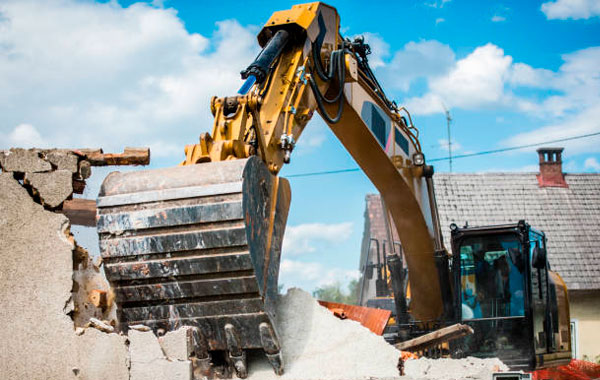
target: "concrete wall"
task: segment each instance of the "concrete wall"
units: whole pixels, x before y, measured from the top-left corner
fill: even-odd
[[[573,291],[569,292],[570,304],[570,317],[572,321],[576,321],[576,326],[575,339],[577,347],[577,358],[600,363],[600,290],[595,291]]]
[[[191,380],[192,370],[188,357],[170,357],[158,338],[150,331],[136,331],[128,336],[115,333],[107,333],[90,326],[90,318],[109,319],[111,310],[96,308],[92,298],[93,291],[107,286],[98,275],[99,269],[91,263],[84,248],[78,247],[71,233],[68,219],[58,212],[63,201],[73,192],[70,181],[57,181],[54,173],[60,172],[59,165],[49,163],[52,155],[33,150],[28,151],[18,150],[0,158],[0,165],[4,172],[0,174],[0,306],[0,379],[40,379],[133,380],[162,379]],[[179,351],[190,352],[184,334],[177,334],[181,339],[169,339],[169,350],[178,345],[182,347]],[[105,326],[102,330],[112,329],[110,320],[97,322]],[[45,176],[34,176],[30,173],[41,174]],[[70,171],[65,178],[72,178]]]

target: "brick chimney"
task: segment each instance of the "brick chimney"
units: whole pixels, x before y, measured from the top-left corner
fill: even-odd
[[[561,156],[564,148],[539,148],[537,150],[539,157],[540,174],[537,175],[538,182],[540,187],[560,187],[567,188],[568,186],[564,178],[562,170],[562,160]]]

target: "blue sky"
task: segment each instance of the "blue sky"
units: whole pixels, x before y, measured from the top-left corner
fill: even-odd
[[[151,146],[154,167],[171,166],[182,160],[182,145],[196,141],[199,134],[210,129],[211,121],[208,106],[211,95],[225,96],[236,91],[240,84],[239,73],[259,51],[254,36],[273,11],[290,8],[295,2],[283,1],[226,3],[191,1],[117,2],[0,0],[0,137],[0,149],[15,146],[102,147],[107,151],[120,151],[125,146]],[[342,35],[350,37],[363,34],[374,49],[370,61],[389,97],[408,107],[421,134],[421,142],[427,158],[447,157],[447,135],[442,103],[452,114],[452,144],[456,155],[547,141],[600,131],[600,0],[506,1],[429,0],[425,1],[331,1],[340,14]],[[281,280],[286,286],[299,285],[311,291],[317,285],[356,278],[366,193],[376,191],[360,171],[333,175],[291,178],[293,197],[282,264]],[[281,171],[282,176],[357,167],[323,122],[315,117],[298,143],[290,164]],[[534,147],[522,150],[455,160],[452,168],[457,172],[509,171],[536,171],[537,159]],[[557,144],[565,147],[564,158],[566,172],[600,172],[600,136]],[[99,170],[85,196],[93,197],[105,171]],[[447,161],[434,162],[437,171],[449,171]]]

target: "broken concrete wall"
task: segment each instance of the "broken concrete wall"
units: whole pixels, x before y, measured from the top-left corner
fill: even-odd
[[[94,373],[94,356],[86,355],[86,352],[96,355],[95,360],[106,363],[106,369],[113,379],[129,379],[127,360],[119,360],[128,356],[124,338],[116,334],[98,334],[94,331],[87,331],[81,336],[75,335],[73,322],[68,314],[71,310],[71,292],[73,285],[73,255],[74,243],[68,236],[69,223],[65,216],[44,210],[42,206],[34,202],[29,194],[10,173],[0,173],[0,274],[0,326],[0,340],[2,344],[2,360],[0,366],[0,379],[62,379],[79,378],[83,379],[106,378],[88,376]]]
[[[113,379],[117,380],[166,379],[191,379],[189,361],[182,359],[168,359],[152,332],[139,336],[135,333],[129,337],[115,333],[106,333],[94,328],[77,328],[74,319],[81,325],[94,316],[104,319],[106,310],[102,310],[101,293],[89,291],[109,284],[95,283],[98,264],[94,265],[84,249],[78,247],[69,231],[69,221],[64,215],[54,212],[72,191],[67,184],[50,174],[74,168],[73,160],[61,163],[52,155],[35,150],[13,150],[11,154],[0,153],[0,164],[5,172],[0,173],[0,300],[0,343],[0,379]],[[85,307],[85,302],[99,309],[91,313],[75,312],[77,308]],[[33,180],[30,173],[49,174],[46,178]],[[53,189],[51,194],[60,195],[50,203],[49,193],[42,189]],[[146,354],[150,346],[154,351],[150,360]],[[178,343],[187,347],[186,339],[180,339]],[[70,178],[76,180],[76,174],[70,172]],[[110,295],[110,289],[105,287],[106,294]]]
[[[0,151],[0,166],[4,173],[12,175],[27,192],[33,201],[42,205],[45,209],[53,211],[60,211],[64,202],[72,198],[74,191],[82,192],[85,186],[85,180],[91,175],[90,164],[85,155],[73,151],[57,149],[16,149]],[[73,287],[71,316],[75,322],[76,327],[83,327],[92,318],[117,320],[115,310],[109,290],[109,285],[99,267],[98,263],[94,262],[85,249],[76,245],[69,233],[70,226],[66,225],[65,234],[71,241],[74,248],[73,261]],[[27,222],[33,231],[36,225],[35,221],[24,216],[22,220]]]

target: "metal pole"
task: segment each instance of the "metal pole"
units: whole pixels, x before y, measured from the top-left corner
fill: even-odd
[[[452,148],[451,133],[451,129],[450,125],[452,120],[449,110],[447,110],[444,105],[447,123],[448,146],[449,167],[450,174],[452,171]]]

